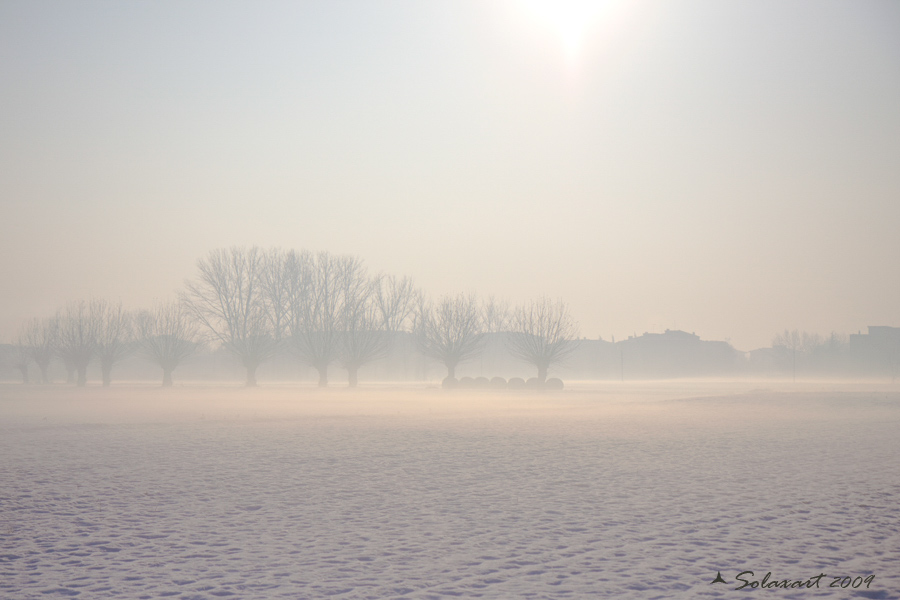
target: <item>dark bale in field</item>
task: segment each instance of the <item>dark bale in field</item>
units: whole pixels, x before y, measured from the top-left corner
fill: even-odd
[[[459,382],[455,377],[449,376],[442,381],[442,389],[454,389],[459,387]]]
[[[507,388],[507,381],[502,377],[496,376],[498,377],[493,377],[490,381],[490,387],[497,389],[503,389]]]
[[[475,380],[471,377],[465,376],[467,377],[462,377],[459,381],[459,388],[471,389],[476,387]]]
[[[508,389],[523,389],[525,386],[525,380],[521,378],[517,377],[509,378],[508,385]]]
[[[563,390],[564,384],[562,380],[558,378],[550,378],[545,382],[544,387],[548,390],[552,390],[556,391]]]

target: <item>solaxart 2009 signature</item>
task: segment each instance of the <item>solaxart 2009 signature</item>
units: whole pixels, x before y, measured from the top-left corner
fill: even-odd
[[[830,576],[831,582],[827,583],[829,576],[825,573],[821,573],[815,576],[804,579],[772,579],[772,572],[768,572],[761,580],[752,579],[754,571],[742,571],[736,575],[736,580],[742,584],[733,589],[737,590],[745,588],[774,589],[820,588],[824,587],[837,588],[869,588],[875,577],[874,574],[866,576]],[[718,571],[716,578],[711,583],[728,583]],[[822,582],[824,578],[826,582]]]

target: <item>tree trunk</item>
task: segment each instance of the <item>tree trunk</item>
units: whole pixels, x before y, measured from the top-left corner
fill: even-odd
[[[163,376],[162,387],[171,387],[173,384],[172,373],[173,369],[164,369]]]
[[[539,382],[544,383],[547,377],[548,367],[547,365],[538,365],[538,374],[537,379],[538,377]]]
[[[448,370],[448,377],[455,378],[455,370],[456,364],[454,363],[447,363],[446,366]]]
[[[111,374],[112,364],[101,364],[102,378],[102,383],[103,387],[109,387],[111,383]]]
[[[76,381],[77,386],[82,387],[86,386],[87,380],[86,375],[87,365],[83,366],[78,366],[77,369],[77,383]]]
[[[251,364],[252,365],[246,366],[247,372],[246,387],[257,387],[257,383],[256,376],[257,365]]]
[[[29,377],[28,369],[27,365],[19,365],[18,367],[22,375],[22,383],[25,384],[30,384]]]
[[[327,365],[323,365],[319,366],[318,365],[314,367],[317,369],[319,376],[318,387],[327,387],[328,385],[327,369]]]
[[[358,367],[354,366],[348,366],[348,374],[349,382],[348,387],[354,388],[357,387],[358,381]]]

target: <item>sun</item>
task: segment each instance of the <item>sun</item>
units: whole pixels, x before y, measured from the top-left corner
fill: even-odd
[[[575,60],[578,56],[589,31],[593,27],[604,12],[610,8],[611,0],[519,0],[519,2],[534,19],[552,30],[558,37],[567,60]]]

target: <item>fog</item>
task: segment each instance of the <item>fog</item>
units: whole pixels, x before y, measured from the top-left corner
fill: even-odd
[[[898,559],[898,391],[889,384],[771,384],[764,388],[733,382],[686,381],[588,386],[557,393],[423,389],[391,386],[373,390],[320,390],[295,386],[258,388],[216,386],[77,388],[0,385],[0,476],[6,509],[0,513],[0,591],[15,598],[71,596],[214,598],[433,598],[437,597],[726,598],[745,581],[786,586],[820,577],[818,585],[779,591],[788,597],[894,597],[900,585],[894,566]],[[726,584],[710,584],[718,573]]]
[[[898,598],[900,455],[900,235],[900,3],[869,0],[703,1],[452,0],[376,2],[138,2],[7,0],[0,2],[0,551],[0,596],[11,598],[370,598],[726,598],[739,589],[766,589],[786,598]]]
[[[310,419],[390,420],[401,422],[500,423],[510,426],[526,421],[571,422],[586,420],[597,423],[621,419],[648,419],[665,431],[675,418],[679,426],[724,427],[729,431],[753,429],[763,423],[784,420],[784,424],[823,420],[857,419],[852,413],[862,405],[867,415],[891,416],[896,410],[897,386],[889,383],[862,383],[855,381],[806,382],[802,383],[685,379],[680,381],[577,383],[564,392],[458,390],[446,391],[433,386],[386,384],[362,390],[325,390],[293,384],[275,384],[255,389],[234,385],[192,383],[167,390],[151,383],[118,385],[111,389],[47,387],[2,385],[5,427],[128,426],[183,422],[304,422]],[[703,411],[712,404],[740,418],[725,419]]]
[[[305,249],[360,256],[372,270],[410,277],[431,296],[473,292],[518,304],[543,295],[566,299],[584,337],[611,339],[672,329],[730,342],[742,352],[764,347],[783,329],[849,334],[873,325],[897,326],[900,184],[895,158],[900,151],[900,8],[889,2],[599,3],[560,5],[498,0],[483,2],[222,5],[210,2],[141,4],[5,2],[0,7],[0,204],[0,341],[12,343],[25,319],[51,316],[68,301],[100,296],[135,310],[177,296],[209,250],[237,245]]]

